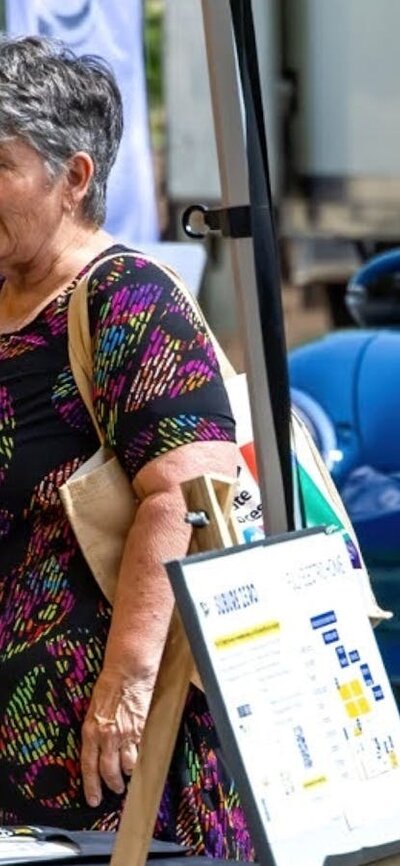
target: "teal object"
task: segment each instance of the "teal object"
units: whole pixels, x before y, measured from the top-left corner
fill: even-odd
[[[298,392],[311,399],[309,427],[318,447],[322,450],[323,436],[312,408],[313,401],[330,421],[334,437],[334,457],[329,468],[351,520],[370,574],[374,590],[380,605],[395,612],[393,619],[382,623],[376,630],[377,640],[392,684],[400,689],[400,414],[398,397],[400,377],[400,333],[396,330],[372,329],[333,333],[322,339],[292,352],[289,358],[290,381],[294,389],[294,400]],[[302,412],[304,418],[307,403],[303,403]]]

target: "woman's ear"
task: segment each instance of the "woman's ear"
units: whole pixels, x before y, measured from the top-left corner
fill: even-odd
[[[90,155],[84,151],[79,151],[69,158],[66,165],[65,180],[65,196],[66,210],[71,211],[75,211],[85,197],[94,173],[94,166],[93,161]]]

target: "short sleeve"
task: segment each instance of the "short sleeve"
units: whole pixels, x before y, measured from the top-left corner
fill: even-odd
[[[195,310],[186,295],[162,269],[146,260],[122,252],[98,267],[89,282],[88,298],[90,323],[93,345],[93,400],[97,419],[109,445],[115,452],[131,480],[147,462],[180,446],[198,441],[235,441],[235,425],[215,353],[199,312]]]

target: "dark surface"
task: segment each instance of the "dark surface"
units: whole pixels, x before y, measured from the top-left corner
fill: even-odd
[[[392,842],[372,847],[366,847],[359,850],[338,855],[327,856],[324,861],[324,866],[368,866],[377,862],[381,862],[383,866],[387,858],[398,857],[400,853],[400,839]]]
[[[39,844],[43,844],[43,858],[34,858],[23,860],[18,860],[19,864],[34,864],[38,866],[51,863],[63,865],[70,864],[99,864],[105,864],[109,863],[117,835],[113,832],[83,831],[72,832],[61,829],[48,827],[18,827],[10,829],[11,833],[20,838],[37,840]],[[186,849],[173,843],[152,840],[148,858],[151,864],[165,864],[166,857],[170,866],[177,866],[183,856],[188,853]],[[50,858],[46,856],[46,842],[64,842],[74,846],[75,850],[71,852],[67,849],[65,857]],[[1,857],[1,841],[0,844],[0,864],[15,863],[15,859],[9,860]],[[204,858],[192,858],[198,860],[204,863]],[[16,840],[16,850],[19,844]]]

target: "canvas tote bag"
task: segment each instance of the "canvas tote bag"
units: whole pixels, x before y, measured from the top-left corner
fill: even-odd
[[[94,455],[80,466],[59,489],[61,500],[81,550],[95,578],[109,602],[113,603],[125,541],[136,514],[141,494],[135,494],[133,487],[115,455],[106,446],[94,412],[92,397],[92,382],[93,366],[87,295],[88,283],[98,267],[107,261],[115,258],[114,252],[97,261],[95,265],[78,283],[71,296],[68,313],[68,351],[73,375],[82,398],[89,412],[99,439],[99,448]],[[149,257],[136,253],[123,252],[123,258],[139,258],[157,265],[180,289],[199,315],[212,340],[224,380],[235,377],[235,371],[208,327],[199,306],[177,273],[170,268]]]

